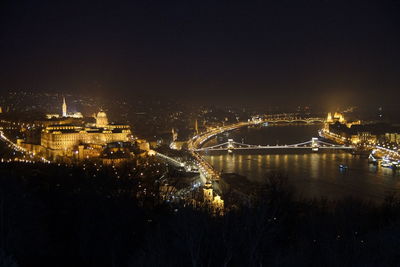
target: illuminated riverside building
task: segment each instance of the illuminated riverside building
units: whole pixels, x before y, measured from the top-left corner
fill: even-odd
[[[327,116],[326,122],[329,123],[333,123],[337,122],[342,123],[346,123],[346,119],[345,121],[343,114],[339,113],[340,112],[335,112],[333,116],[331,112],[329,112]]]
[[[386,142],[400,144],[400,133],[385,133],[385,140]]]
[[[328,113],[325,126],[323,130],[327,137],[332,139],[340,143],[343,142],[349,142],[355,145],[360,144],[367,143],[374,144],[377,142],[379,129],[375,129],[372,125],[361,125],[361,120],[355,121],[347,121],[344,117],[342,113],[337,112],[336,111],[332,117],[332,113]]]
[[[355,134],[351,135],[350,139],[352,144],[367,143],[371,143],[375,144],[377,141],[377,136],[372,134],[370,133],[372,132],[357,132],[357,134]]]
[[[344,124],[348,127],[346,128],[351,128],[353,124],[354,125],[361,125],[361,121],[360,120],[354,121],[347,121],[342,113],[338,112],[335,112],[332,116],[332,114],[330,111],[327,116],[326,123],[328,124],[339,123]]]

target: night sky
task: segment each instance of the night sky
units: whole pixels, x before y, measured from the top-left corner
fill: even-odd
[[[321,101],[328,104],[337,103],[394,103],[400,96],[400,1],[207,1],[96,1],[81,3],[70,1],[3,1],[0,6],[0,89],[5,90],[27,89],[34,90],[116,94],[131,96],[146,93],[158,95],[170,95],[189,100],[256,103],[286,103],[311,104]]]

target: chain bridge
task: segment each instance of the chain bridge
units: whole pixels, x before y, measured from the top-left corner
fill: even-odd
[[[310,149],[313,151],[317,151],[320,149],[326,149],[351,150],[355,148],[353,146],[341,145],[334,144],[322,141],[315,137],[308,141],[304,142],[295,144],[285,145],[255,145],[236,142],[232,139],[228,139],[227,142],[208,147],[204,147],[194,150],[197,151],[223,151],[244,150],[257,150],[280,149]]]

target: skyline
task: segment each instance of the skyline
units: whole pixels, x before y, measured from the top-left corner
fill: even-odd
[[[119,4],[109,2],[78,4],[67,2],[52,3],[48,1],[13,3],[9,1],[2,4],[1,15],[0,71],[0,90],[24,89],[106,95],[118,94],[130,97],[142,94],[170,96],[187,102],[269,104],[314,104],[323,102],[325,106],[336,102],[367,103],[395,104],[399,95],[400,79],[396,76],[400,66],[400,52],[397,48],[400,42],[397,32],[400,20],[396,16],[400,3],[393,1],[363,3],[357,1],[347,2],[315,1],[293,4],[288,1],[283,3],[264,3],[256,1],[252,3],[204,1],[200,4],[156,1],[141,3],[136,2]]]
[[[152,0],[130,1],[2,0],[0,6],[0,267],[93,266],[197,266],[400,266],[398,247],[400,216],[400,0],[310,0],[252,1],[234,0],[172,1]]]

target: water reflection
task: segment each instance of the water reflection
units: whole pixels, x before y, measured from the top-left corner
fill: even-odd
[[[300,196],[309,198],[320,197],[335,199],[350,196],[366,200],[381,201],[388,192],[400,191],[400,171],[394,172],[390,169],[373,166],[368,164],[366,159],[353,156],[345,152],[312,153],[308,151],[297,153],[289,151],[280,151],[280,154],[269,154],[265,152],[236,152],[232,154],[222,153],[218,155],[208,155],[204,157],[217,169],[226,172],[233,172],[247,176],[249,180],[261,183],[265,181],[267,175],[272,172],[279,172],[289,177],[289,181],[296,189]],[[291,126],[244,130],[231,133],[225,138],[233,138],[239,140],[244,137],[247,142],[253,144],[265,144],[278,138],[283,143],[292,143],[306,140],[315,135],[319,126]],[[348,171],[340,171],[338,165],[343,164],[348,166]],[[293,133],[296,133],[294,141]]]

